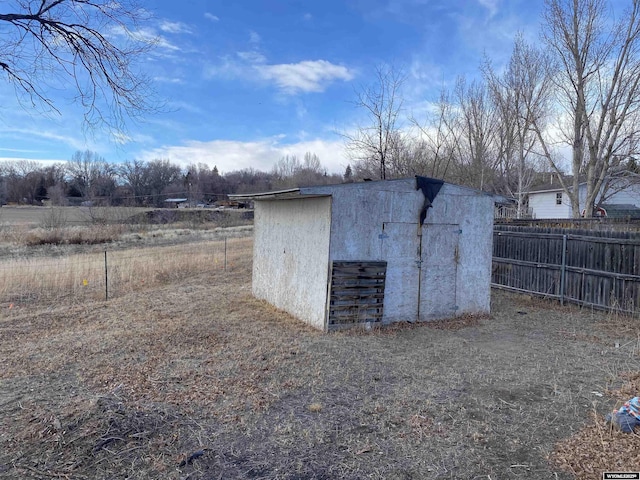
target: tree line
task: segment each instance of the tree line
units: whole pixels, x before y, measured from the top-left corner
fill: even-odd
[[[527,192],[537,183],[553,178],[564,190],[576,217],[581,214],[578,193],[580,184],[586,184],[586,216],[591,216],[596,208],[622,186],[639,181],[638,160],[640,137],[640,0],[631,0],[625,11],[615,13],[607,0],[545,0],[539,41],[533,44],[520,35],[515,38],[510,59],[504,68],[496,69],[487,57],[481,63],[478,78],[470,81],[460,76],[453,86],[444,89],[425,114],[404,116],[401,92],[405,77],[398,70],[385,66],[378,68],[374,83],[361,89],[354,104],[366,114],[367,122],[351,133],[344,134],[354,165],[354,177],[389,178],[416,175],[425,175],[516,198],[518,216],[523,216]]]
[[[296,155],[285,156],[278,161],[269,173],[249,168],[221,174],[217,168],[201,163],[182,168],[166,159],[159,159],[150,161],[130,160],[120,163],[110,163],[94,151],[76,151],[69,161],[45,166],[34,160],[0,161],[0,202],[20,204],[41,205],[45,202],[54,205],[77,205],[86,204],[112,206],[143,206],[164,207],[166,198],[184,198],[194,204],[211,204],[226,197],[229,193],[248,193],[308,185],[339,183],[344,180],[341,175],[328,174],[322,165],[318,156],[308,151],[301,161]]]
[[[401,92],[405,76],[391,67],[379,67],[371,85],[362,88],[353,102],[366,113],[367,123],[344,135],[352,161],[342,177],[327,175],[311,152],[302,159],[285,157],[268,173],[249,169],[221,175],[203,164],[182,169],[161,158],[150,162],[129,161],[121,165],[110,164],[91,152],[80,152],[65,165],[45,167],[24,160],[0,166],[0,200],[29,203],[100,199],[115,204],[160,205],[169,194],[210,200],[223,194],[346,180],[426,175],[515,198],[519,217],[525,212],[527,190],[552,176],[562,187],[576,217],[581,214],[579,185],[586,185],[586,217],[622,186],[639,180],[638,156],[640,145],[640,0],[627,0],[627,9],[615,11],[608,0],[545,0],[538,40],[526,41],[522,35],[515,37],[510,60],[504,68],[496,68],[488,57],[482,61],[477,79],[458,78],[454,85],[443,89],[438,99],[428,102],[427,112],[405,115]],[[90,129],[101,125],[122,136],[125,119],[161,110],[145,76],[135,66],[155,45],[158,40],[134,33],[149,17],[131,0],[9,0],[0,18],[3,29],[0,77],[15,86],[18,100],[28,107],[47,112],[59,111],[47,92],[68,86],[84,113],[84,125]]]

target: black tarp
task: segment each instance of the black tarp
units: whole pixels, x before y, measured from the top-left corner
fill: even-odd
[[[439,192],[445,181],[421,176],[416,176],[416,189],[421,190],[425,198],[425,201],[420,213],[420,225],[423,225],[424,221],[426,218],[427,211],[432,205],[433,201]]]

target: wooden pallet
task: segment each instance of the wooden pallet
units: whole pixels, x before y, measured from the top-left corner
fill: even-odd
[[[384,292],[387,265],[387,261],[333,261],[331,268],[331,279],[327,326],[329,331],[345,328],[360,324],[372,324],[381,323],[383,314]]]

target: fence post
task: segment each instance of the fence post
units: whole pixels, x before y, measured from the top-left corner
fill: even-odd
[[[562,259],[561,270],[560,293],[560,302],[563,307],[564,304],[565,287],[566,265],[566,261],[567,239],[567,235],[565,233],[562,240]]]
[[[105,299],[107,302],[108,298],[108,276],[107,257],[107,252],[105,249],[104,254],[105,276]]]
[[[227,238],[225,235],[224,242],[224,271],[228,270],[227,269]]]

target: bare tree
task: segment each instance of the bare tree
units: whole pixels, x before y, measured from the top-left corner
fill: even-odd
[[[362,88],[358,93],[354,104],[366,113],[369,124],[356,128],[355,132],[343,134],[347,141],[347,149],[354,162],[374,162],[377,166],[379,178],[384,180],[387,175],[387,165],[389,161],[389,156],[393,148],[393,143],[398,137],[398,128],[397,124],[398,116],[402,108],[403,101],[400,95],[400,90],[404,80],[404,76],[400,71],[386,65],[376,67],[375,80],[371,85]]]
[[[567,119],[562,130],[566,142],[572,149],[571,166],[574,180],[569,184],[559,175],[562,186],[570,199],[574,217],[581,215],[579,187],[582,178],[586,181],[585,215],[591,217],[606,184],[611,180],[611,174],[638,152],[640,88],[640,0],[632,0],[629,9],[617,20],[613,19],[606,0],[546,0],[543,37],[558,66],[555,77],[557,97]],[[543,152],[556,172],[561,173],[561,168],[551,154],[551,141],[543,127],[534,124]]]
[[[498,121],[496,108],[486,84],[479,81],[468,83],[461,77],[457,82],[454,92],[454,96],[459,113],[457,128],[459,130],[457,159],[458,169],[457,175],[462,183],[482,190],[492,188],[494,170],[497,164],[497,156],[495,146]]]
[[[70,161],[67,162],[66,167],[67,171],[71,178],[72,185],[78,190],[83,198],[90,200],[97,196],[108,196],[115,187],[115,179],[116,175],[115,168],[106,161],[103,157],[92,151],[87,150],[75,152]]]
[[[296,155],[287,155],[279,160],[274,166],[272,170],[273,180],[276,188],[286,188],[334,183],[338,183],[343,180],[341,175],[328,175],[319,158],[315,153],[306,151],[302,163]]]
[[[421,122],[414,117],[410,118],[412,122],[418,129],[423,156],[426,156],[422,174],[436,178],[447,179],[450,173],[450,168],[454,160],[460,133],[456,127],[457,116],[455,107],[450,99],[449,91],[443,90],[425,122]]]
[[[3,178],[4,189],[4,196],[7,201],[32,204],[37,203],[38,190],[42,184],[44,174],[41,166],[38,162],[30,160],[19,160],[15,161],[3,162],[0,166],[0,174]]]
[[[549,69],[549,61],[544,53],[527,44],[521,35],[517,35],[510,60],[503,74],[497,75],[489,63],[485,64],[483,71],[498,113],[497,151],[500,173],[503,180],[503,192],[517,199],[517,218],[522,218],[524,212],[526,193],[530,188],[535,177],[536,160],[540,158],[534,148],[537,143],[537,137],[533,128],[534,124],[544,129],[544,119],[548,113],[551,89],[551,79]]]
[[[0,69],[6,80],[12,83],[20,100],[47,110],[59,112],[48,92],[52,89],[72,87],[75,91],[74,96],[84,110],[85,125],[91,127],[102,124],[120,130],[127,116],[135,116],[153,109],[148,80],[136,70],[134,64],[154,43],[136,32],[136,25],[145,18],[145,11],[137,6],[133,0],[11,0],[2,3],[0,17],[2,36],[0,40]]]
[[[125,161],[117,167],[117,173],[121,180],[130,190],[132,198],[128,199],[128,203],[134,205],[143,205],[143,195],[146,193],[145,188],[147,169],[146,164],[140,160],[135,159]]]
[[[285,155],[273,166],[272,172],[277,188],[287,188],[295,186],[293,180],[295,176],[301,168],[301,163],[296,155]]]
[[[145,181],[145,188],[149,195],[153,200],[155,206],[160,207],[164,206],[164,195],[179,192],[184,195],[183,176],[179,166],[172,164],[168,159],[157,159],[151,161],[146,164]]]

